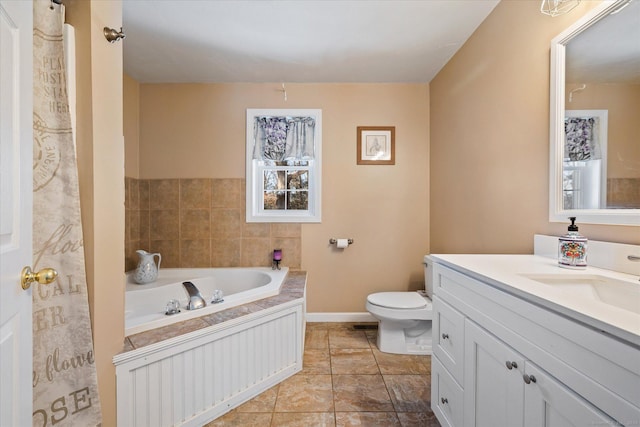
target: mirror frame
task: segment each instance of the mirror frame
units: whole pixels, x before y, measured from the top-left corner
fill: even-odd
[[[549,209],[549,222],[566,222],[568,217],[577,217],[578,223],[640,226],[640,209],[585,209],[567,210],[563,208],[562,177],[564,150],[563,144],[565,138],[564,131],[565,101],[565,66],[566,44],[575,37],[595,23],[609,15],[613,11],[625,4],[627,0],[606,1],[605,0],[557,36],[551,41],[550,76],[550,154]]]

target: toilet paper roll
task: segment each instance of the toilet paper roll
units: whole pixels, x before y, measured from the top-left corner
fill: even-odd
[[[348,239],[337,239],[336,247],[339,248],[343,249],[348,247],[349,245]]]

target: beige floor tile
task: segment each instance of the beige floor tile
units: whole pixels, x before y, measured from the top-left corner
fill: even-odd
[[[335,405],[335,410],[343,412],[364,411],[395,411],[381,375],[333,375],[333,385]]]
[[[305,334],[305,349],[329,349],[328,330],[324,329],[308,329]]]
[[[366,337],[366,334],[362,331],[344,330],[336,329],[334,330],[329,330],[329,346],[331,349],[342,348],[352,349],[359,348],[370,348],[369,342]]]
[[[281,383],[279,389],[276,403],[275,412],[330,412],[334,411],[332,384],[332,380],[331,375],[315,375],[297,374]]]
[[[426,412],[430,411],[430,376],[424,375],[382,375],[387,388],[396,411],[399,412]]]
[[[241,413],[234,411],[232,411],[217,419],[205,425],[204,427],[229,427],[270,426],[272,418],[272,413]]]
[[[334,412],[317,412],[315,413],[274,413],[272,421],[272,425],[278,427],[331,427],[336,426]]]
[[[331,373],[335,375],[340,374],[378,374],[380,373],[371,349],[338,349],[330,349],[331,359]]]
[[[431,371],[431,356],[413,355],[402,355],[386,353],[382,352],[375,347],[372,347],[373,354],[382,374],[394,375],[411,374],[419,375],[422,374],[429,375]]]
[[[276,385],[263,392],[257,396],[243,404],[236,409],[237,412],[249,412],[254,413],[273,412],[275,406],[279,385]]]
[[[302,374],[331,374],[331,363],[329,349],[305,349],[304,353]]]
[[[303,371],[262,393],[229,413],[206,425],[205,427],[317,427],[326,426],[347,427],[351,426],[382,427],[441,427],[430,407],[430,384],[431,356],[399,355],[380,352],[376,346],[377,331],[369,329],[354,329],[354,323],[307,323],[304,349]]]
[[[365,334],[369,341],[375,345],[375,344],[377,337],[377,333],[378,333],[377,329],[367,329],[369,330],[365,330]]]
[[[439,427],[441,426],[433,412],[421,413],[407,413],[396,413],[399,419],[402,427]]]
[[[366,427],[401,427],[400,422],[395,412],[336,412],[336,427],[355,427],[359,426]]]

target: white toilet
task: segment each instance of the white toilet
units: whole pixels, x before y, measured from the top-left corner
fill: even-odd
[[[367,297],[366,309],[379,321],[378,329],[377,344],[380,351],[389,353],[402,354],[418,354],[423,355],[432,353],[432,316],[433,310],[431,298],[433,290],[431,275],[431,260],[429,256],[424,256],[425,291],[411,292],[383,292],[371,294]]]

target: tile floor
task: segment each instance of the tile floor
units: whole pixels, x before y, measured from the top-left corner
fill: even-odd
[[[355,330],[352,323],[308,323],[306,330],[303,370],[221,417],[209,423],[205,427],[249,426],[272,427],[305,427],[326,426],[347,427],[354,426],[377,427],[440,427],[439,423],[430,409],[430,356],[396,355],[380,352],[375,345],[377,330]]]

